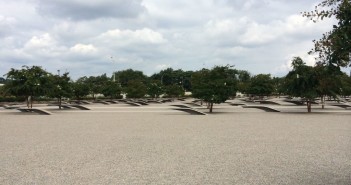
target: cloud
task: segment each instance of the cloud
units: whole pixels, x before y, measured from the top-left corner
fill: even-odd
[[[88,55],[95,54],[97,52],[97,48],[96,48],[91,44],[86,45],[84,44],[80,44],[80,43],[70,48],[70,51],[75,52],[73,53]]]
[[[292,70],[292,61],[294,57],[300,57],[306,64],[306,65],[310,66],[314,66],[316,63],[315,57],[317,57],[313,55],[309,55],[306,53],[297,53],[295,54],[290,54],[289,56],[285,57],[285,63],[284,63],[278,67],[275,68],[275,72],[281,74],[286,74],[290,71]]]
[[[63,18],[80,21],[83,20],[89,20],[103,18],[134,18],[139,16],[145,9],[141,4],[141,0],[88,0],[90,1],[82,0],[49,0],[51,1],[43,0],[39,0],[37,6],[37,10],[40,14],[45,15],[56,17],[60,19]]]
[[[17,24],[16,18],[12,17],[8,17],[6,16],[0,15],[0,28],[1,26],[0,33],[0,39],[1,37],[5,37],[9,35],[10,35],[10,34],[13,30],[15,26],[16,22]]]
[[[64,54],[67,50],[68,49],[66,47],[58,44],[56,40],[48,33],[44,33],[44,34],[37,36],[33,36],[30,40],[25,43],[23,48],[19,49],[21,51],[33,57],[39,57],[50,58],[61,57],[63,52]]]
[[[165,0],[15,0],[13,1],[0,1],[0,75],[5,73],[12,67],[19,67],[23,65],[39,65],[51,71],[63,70],[67,69],[74,78],[82,76],[109,74],[116,70],[132,68],[144,71],[147,75],[156,72],[165,67],[180,68],[187,70],[195,70],[205,67],[211,68],[215,65],[223,65],[230,64],[239,69],[248,70],[253,74],[266,73],[281,74],[288,70],[288,62],[292,56],[299,55],[304,56],[313,46],[312,40],[320,38],[323,33],[331,29],[332,21],[325,21],[315,24],[302,17],[299,12],[312,9],[318,0],[309,1],[269,0],[201,0],[197,1],[181,0],[175,1]],[[114,56],[114,63],[109,57]]]
[[[105,42],[120,44],[124,45],[129,44],[143,44],[141,43],[148,44],[160,44],[166,42],[166,38],[165,40],[161,34],[148,28],[143,28],[143,29],[132,31],[134,30],[122,30],[118,29],[110,30],[106,32],[101,34],[98,39],[102,39]]]

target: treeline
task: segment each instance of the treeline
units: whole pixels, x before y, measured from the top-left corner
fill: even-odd
[[[69,73],[59,74],[53,74],[46,71],[42,68],[38,66],[24,66],[20,69],[11,69],[5,76],[5,85],[0,88],[0,97],[5,100],[12,96],[22,100],[27,99],[30,107],[33,100],[40,98],[50,99],[51,98],[56,98],[60,105],[63,98],[67,98],[80,100],[86,98],[90,98],[95,99],[100,98],[121,99],[123,94],[128,98],[158,98],[162,96],[171,98],[184,96],[186,92],[191,92],[192,97],[197,98],[209,103],[210,112],[212,112],[213,104],[225,102],[227,99],[236,97],[237,93],[239,92],[250,98],[261,98],[265,96],[273,96],[288,95],[292,97],[299,97],[306,101],[309,112],[310,110],[312,101],[316,98],[320,98],[323,104],[325,97],[330,97],[347,96],[351,95],[351,78],[340,70],[340,68],[333,65],[328,65],[318,64],[315,66],[307,66],[300,57],[295,57],[292,62],[293,69],[284,77],[273,77],[269,74],[265,74],[251,75],[248,71],[236,69],[230,66],[216,66],[211,69],[203,69],[196,71],[184,71],[180,69],[176,70],[169,68],[161,71],[150,76],[146,76],[143,72],[130,69],[115,72],[111,77],[104,74],[97,76],[83,76],[74,81],[70,78]]]

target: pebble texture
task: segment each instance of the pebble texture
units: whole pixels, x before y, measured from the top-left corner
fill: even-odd
[[[13,113],[0,113],[0,184],[95,184],[178,184],[221,185],[244,184],[281,185],[288,184],[311,185],[332,184],[351,185],[351,117],[350,113],[320,114],[299,114],[254,112],[246,113],[226,113],[203,116],[195,116],[179,112],[93,112],[67,112],[48,116]]]

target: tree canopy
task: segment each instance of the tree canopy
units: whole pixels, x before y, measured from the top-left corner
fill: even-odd
[[[271,94],[274,90],[273,82],[271,77],[270,74],[259,74],[251,78],[251,80],[250,84],[248,88],[248,93],[253,95],[262,96],[267,96]]]
[[[319,83],[314,68],[310,66],[308,66],[303,62],[301,58],[297,57],[295,57],[292,62],[293,70],[288,73],[285,79],[287,81],[285,82],[286,88],[286,93],[294,97],[299,97],[303,98],[307,102],[307,106],[308,112],[311,112],[311,103],[317,96],[318,98],[318,91],[317,91]]]
[[[310,53],[316,53],[320,56],[318,58],[319,62],[337,65],[340,66],[345,67],[350,64],[351,42],[351,0],[325,0],[316,6],[315,11],[306,12],[305,11],[303,15],[309,18],[314,21],[321,20],[332,17],[336,18],[337,24],[332,26],[332,30],[324,34],[320,40],[314,40],[314,49],[312,49]]]
[[[12,69],[5,75],[8,81],[5,86],[5,87],[10,94],[17,96],[26,96],[28,101],[27,104],[28,107],[32,107],[33,98],[36,96],[41,96],[49,93],[50,88],[49,73],[43,69],[39,66],[22,66],[22,69]]]
[[[212,112],[213,106],[214,103],[218,104],[224,102],[232,96],[234,96],[236,92],[236,82],[235,78],[231,75],[230,70],[230,66],[217,66],[210,70],[203,69],[194,73],[191,80],[193,89],[192,93],[193,97],[201,99],[209,103],[210,112]]]

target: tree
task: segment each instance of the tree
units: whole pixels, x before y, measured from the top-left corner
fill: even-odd
[[[285,81],[284,77],[274,77],[272,78],[273,88],[273,92],[274,94],[279,96],[285,92],[284,85],[284,81]]]
[[[332,65],[328,65],[320,63],[318,63],[314,68],[314,69],[318,83],[317,92],[321,100],[322,104],[322,108],[324,109],[325,103],[325,97],[327,96],[336,98],[341,92],[341,86],[342,86],[341,82],[341,78],[342,72],[341,72],[339,67]]]
[[[248,93],[253,95],[257,95],[261,97],[270,95],[274,90],[273,82],[271,77],[270,74],[259,74],[251,78],[251,80],[250,84],[248,88]]]
[[[289,72],[285,78],[285,83],[287,91],[286,91],[288,95],[295,97],[299,97],[303,98],[306,102],[307,106],[307,111],[311,113],[311,105],[313,100],[317,97],[318,97],[318,91],[317,91],[319,83],[317,76],[313,67],[305,65],[305,64],[300,57],[295,57],[293,60],[292,64],[293,70]]]
[[[320,19],[328,18],[333,17],[338,21],[337,25],[333,25],[332,30],[324,34],[321,39],[317,41],[315,40],[313,41],[315,45],[314,49],[312,49],[310,53],[319,53],[319,61],[323,63],[336,64],[334,65],[345,67],[350,64],[351,42],[351,0],[325,0],[316,6],[315,11],[304,12],[304,16],[308,17],[315,22]]]
[[[340,94],[345,97],[346,96],[350,96],[351,94],[351,77],[347,75],[344,73],[343,73],[340,78],[341,84],[341,90]]]
[[[185,93],[183,88],[179,85],[175,84],[171,85],[169,85],[165,87],[165,92],[168,96],[173,98],[176,97],[184,96],[184,92]]]
[[[157,98],[164,93],[164,89],[163,86],[162,86],[160,81],[154,80],[152,82],[148,83],[147,88],[147,93],[150,97],[155,98]]]
[[[122,87],[126,87],[128,85],[129,81],[138,81],[143,83],[146,84],[147,80],[147,76],[142,73],[144,72],[140,71],[136,71],[132,69],[126,69],[128,70],[118,71],[116,74],[115,72],[116,78],[121,85]]]
[[[85,84],[86,82],[89,87],[89,91],[94,99],[96,99],[96,94],[102,94],[103,88],[104,90],[105,85],[109,80],[109,78],[105,75],[107,74],[104,74],[100,76],[90,76],[90,77],[86,79]]]
[[[62,76],[58,75],[50,75],[50,80],[51,86],[50,90],[48,94],[51,97],[56,98],[58,99],[59,109],[61,109],[62,102],[62,98],[64,97],[69,98],[72,96],[72,89],[71,80],[69,76],[69,73],[64,73]]]
[[[239,70],[237,71],[238,83],[238,91],[242,93],[248,93],[248,89],[250,84],[251,78],[251,76],[249,72],[244,70]]]
[[[147,86],[141,81],[137,81],[131,80],[133,81],[129,81],[126,88],[124,90],[127,95],[127,98],[141,98],[145,97],[145,96],[147,92]]]
[[[218,104],[224,102],[236,93],[236,82],[234,77],[229,73],[230,66],[217,66],[210,70],[204,69],[193,73],[191,80],[192,84],[192,93],[193,97],[201,99],[209,103],[209,109],[212,114],[213,105],[214,103]]]
[[[25,96],[27,100],[27,107],[32,109],[34,97],[45,95],[48,93],[50,85],[49,78],[48,79],[49,73],[43,69],[39,66],[33,66],[31,67],[27,66],[23,66],[20,70],[12,68],[6,75],[7,81],[8,81],[5,85],[5,87],[11,95],[18,96]]]
[[[112,99],[117,98],[121,98],[121,94],[122,88],[121,88],[119,83],[111,81],[107,81],[106,84],[105,82],[102,88],[102,94],[106,97],[110,97]]]
[[[89,90],[90,92],[89,86],[87,82],[87,78],[88,79],[85,75],[84,77],[80,77],[76,82],[72,83],[73,92],[74,96],[78,99],[76,100],[82,100],[80,99],[86,96],[89,95]]]
[[[175,70],[171,68],[166,68],[168,69],[162,70],[158,73],[153,74],[150,78],[152,80],[159,80],[163,86],[167,86],[176,84],[177,85],[182,86],[182,88],[186,91],[191,91],[191,77],[193,73],[193,71],[184,71],[180,69],[176,70]]]

